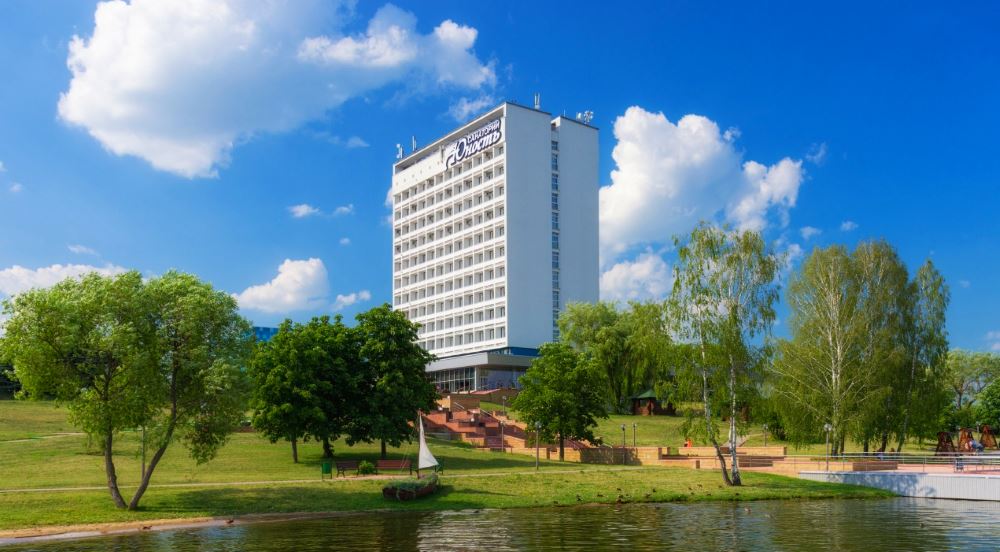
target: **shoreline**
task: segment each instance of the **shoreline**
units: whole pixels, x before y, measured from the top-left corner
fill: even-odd
[[[217,527],[329,518],[360,513],[362,511],[331,511],[329,512],[292,512],[209,517],[201,516],[182,518],[167,518],[151,520],[46,526],[0,531],[0,546],[38,542],[47,542],[139,533]],[[377,512],[383,510],[369,510],[368,512]]]

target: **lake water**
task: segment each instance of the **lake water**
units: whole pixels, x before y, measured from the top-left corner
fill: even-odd
[[[411,512],[352,514],[322,519],[168,531],[12,546],[2,550],[82,551],[210,551],[284,552],[330,550],[592,550],[624,549],[635,550],[813,550],[876,551],[1000,550],[1000,504],[994,503],[899,498],[883,500],[839,500],[601,506],[444,512]]]

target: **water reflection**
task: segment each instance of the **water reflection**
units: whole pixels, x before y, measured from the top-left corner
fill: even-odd
[[[82,551],[235,551],[278,552],[325,550],[600,550],[622,548],[633,550],[906,550],[996,550],[1000,544],[1000,528],[994,522],[1000,509],[997,503],[912,499],[885,500],[779,501],[774,502],[593,506],[542,509],[442,512],[410,512],[354,514],[314,520],[160,532],[15,546],[3,550]]]

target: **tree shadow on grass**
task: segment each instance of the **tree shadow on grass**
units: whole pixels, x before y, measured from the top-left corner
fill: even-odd
[[[261,514],[291,512],[341,512],[383,510],[458,510],[483,508],[487,506],[485,496],[490,495],[504,496],[506,494],[482,490],[462,490],[457,492],[453,486],[442,485],[434,495],[411,501],[399,501],[384,499],[381,491],[385,481],[369,481],[361,488],[344,489],[334,485],[298,487],[220,488],[176,491],[167,493],[162,491],[147,495],[140,509],[152,513],[202,515],[217,517],[251,514]],[[469,495],[484,495],[484,500],[460,499]]]

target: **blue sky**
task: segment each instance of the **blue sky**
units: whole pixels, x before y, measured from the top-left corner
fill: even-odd
[[[953,291],[948,324],[953,347],[1000,351],[1000,162],[995,134],[1000,125],[1000,9],[995,3],[806,6],[795,2],[760,5],[677,2],[630,6],[613,3],[529,3],[421,2],[380,3],[200,1],[95,3],[0,2],[0,295],[96,267],[109,272],[131,267],[153,275],[173,268],[192,272],[239,296],[246,315],[260,325],[337,311],[349,316],[390,298],[390,238],[385,200],[396,143],[425,143],[503,98],[529,104],[534,92],[542,93],[542,108],[557,114],[592,110],[601,133],[602,293],[610,299],[659,297],[670,287],[669,237],[702,217],[760,230],[795,261],[815,246],[884,237],[894,244],[913,271],[928,256],[940,267]]]

